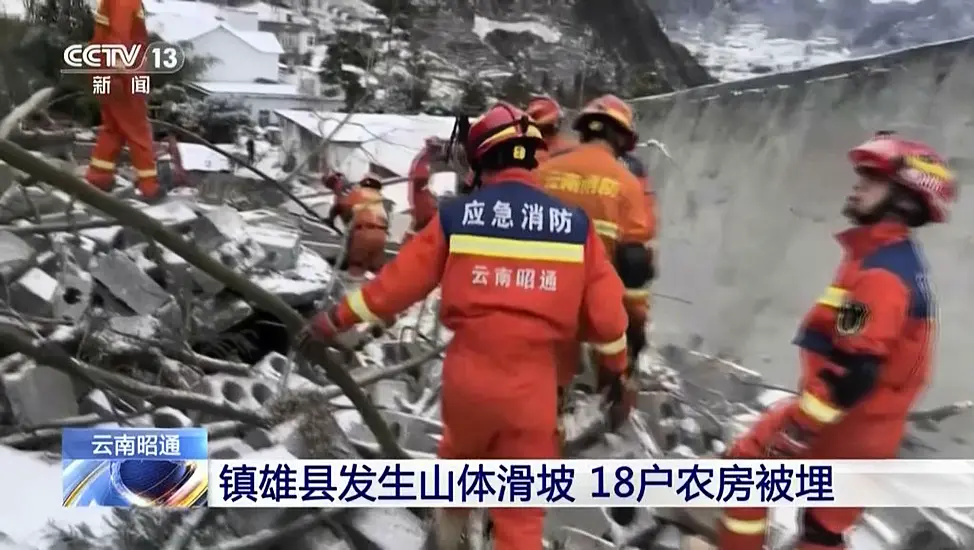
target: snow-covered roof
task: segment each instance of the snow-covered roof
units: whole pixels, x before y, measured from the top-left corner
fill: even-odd
[[[222,82],[208,81],[194,82],[193,86],[208,94],[223,94],[253,96],[275,96],[280,97],[305,96],[299,90],[297,86],[292,84],[274,83]]]
[[[202,145],[194,143],[179,143],[178,147],[181,161],[184,169],[188,171],[197,171],[210,172],[229,171],[230,167],[228,159],[216,152]]]
[[[454,117],[441,117],[425,115],[365,114],[353,114],[331,139],[335,143],[356,144],[369,157],[370,161],[383,167],[400,176],[406,175],[414,157],[422,148],[426,138],[432,136],[448,139],[452,133],[455,121]],[[293,123],[321,138],[329,137],[347,115],[343,113],[316,112],[296,110],[276,110],[277,116]]]
[[[187,15],[176,13],[164,12],[156,14],[152,14],[147,17],[146,22],[149,31],[157,34],[168,42],[183,42],[190,41],[209,33],[220,27],[221,22],[214,17]],[[179,2],[181,3],[192,4],[189,2]]]
[[[255,2],[250,4],[241,6],[235,9],[239,11],[256,13],[257,17],[260,22],[278,23],[287,23],[301,25],[311,25],[312,23],[310,19],[293,10],[286,8],[269,4],[264,2]]]
[[[147,15],[169,14],[174,15],[179,15],[190,18],[198,17],[207,18],[217,18],[221,12],[221,7],[217,5],[204,2],[200,2],[181,0],[143,0],[143,6]]]
[[[217,8],[215,15],[209,15],[207,7],[199,10],[190,10],[184,13],[166,11],[148,16],[147,21],[148,30],[157,34],[168,42],[182,42],[191,41],[216,30],[221,29],[238,38],[259,52],[281,55],[284,50],[277,38],[273,33],[261,31],[247,31],[237,29],[222,19]],[[174,1],[173,3],[196,5],[200,3]],[[208,4],[204,6],[215,7]]]
[[[285,52],[277,37],[272,32],[256,31],[239,31],[225,24],[222,26],[260,52],[282,55]],[[237,62],[244,62],[241,59]]]

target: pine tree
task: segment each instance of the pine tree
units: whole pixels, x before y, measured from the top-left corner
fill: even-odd
[[[519,72],[515,72],[504,81],[501,87],[499,95],[500,99],[519,106],[524,106],[529,101],[533,94],[532,88],[530,82]]]

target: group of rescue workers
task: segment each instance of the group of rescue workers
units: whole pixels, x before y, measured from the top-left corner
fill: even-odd
[[[328,341],[359,323],[385,323],[440,286],[442,323],[454,332],[444,363],[442,402],[444,433],[437,456],[446,459],[535,459],[559,457],[562,443],[559,427],[560,396],[580,370],[582,342],[589,343],[613,429],[627,420],[638,392],[636,359],[645,347],[651,282],[656,272],[652,242],[656,228],[656,204],[646,169],[633,154],[638,139],[631,107],[609,94],[587,104],[573,123],[577,142],[562,137],[562,109],[550,98],[536,98],[524,110],[499,102],[461,132],[463,155],[471,171],[460,186],[460,196],[439,204],[428,186],[433,159],[445,156],[443,141],[430,139],[410,170],[412,234],[397,256],[375,278],[311,321],[305,336]],[[935,321],[934,301],[927,283],[927,268],[910,229],[946,220],[958,185],[944,158],[927,145],[881,131],[848,154],[858,179],[842,211],[854,226],[836,237],[846,253],[833,281],[806,316],[795,339],[801,372],[798,396],[774,406],[723,455],[729,459],[879,459],[896,457],[911,407],[929,380]],[[376,179],[367,177],[364,185],[348,187],[343,210],[350,225],[359,270],[374,268],[372,253],[356,252],[356,242],[378,244],[384,214],[367,206],[381,200]],[[798,550],[844,550],[844,535],[861,515],[862,509],[826,508],[803,511]],[[496,550],[541,550],[544,513],[543,509],[491,509]],[[721,519],[717,544],[719,550],[761,550],[768,527],[766,508],[729,508]],[[460,546],[467,518],[462,510],[437,510],[431,548],[453,550]]]
[[[656,204],[646,169],[633,154],[638,139],[631,107],[609,94],[588,103],[574,121],[577,143],[561,136],[562,109],[550,98],[536,98],[524,110],[499,102],[473,123],[459,120],[460,159],[467,170],[457,196],[440,204],[429,186],[433,165],[448,158],[453,144],[430,138],[410,169],[411,236],[391,263],[382,265],[389,224],[378,177],[370,175],[354,186],[339,173],[328,176],[324,184],[337,195],[328,223],[341,217],[349,238],[346,268],[353,273],[377,272],[376,277],[311,319],[298,344],[310,339],[328,342],[360,323],[384,324],[440,286],[440,320],[454,333],[443,366],[442,411],[444,433],[437,456],[446,459],[546,459],[560,456],[559,406],[582,361],[582,342],[589,344],[613,430],[627,421],[638,391],[636,360],[645,346],[651,284],[656,272],[652,242],[656,229]],[[882,131],[848,153],[858,179],[842,211],[854,226],[836,236],[845,254],[830,286],[807,313],[796,336],[801,374],[798,395],[769,409],[752,429],[731,445],[724,458],[884,459],[896,457],[909,411],[929,380],[935,325],[935,305],[927,280],[927,269],[911,228],[946,222],[958,185],[944,158],[925,144]],[[160,197],[145,97],[133,94],[127,83],[133,73],[112,73],[120,82],[101,102],[102,124],[86,177],[92,185],[106,191],[113,185],[115,157],[127,143],[137,173],[140,192],[149,201]],[[93,43],[148,44],[143,11],[140,0],[102,0],[96,10]],[[861,509],[824,508],[804,510],[798,550],[844,550],[844,533],[860,518]],[[543,509],[491,509],[495,550],[541,550]],[[719,550],[761,550],[767,528],[767,509],[731,507],[723,516],[718,536]],[[467,521],[462,510],[437,510],[432,545],[441,550],[458,548]]]

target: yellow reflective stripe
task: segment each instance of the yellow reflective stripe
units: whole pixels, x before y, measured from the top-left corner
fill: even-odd
[[[625,289],[625,297],[635,298],[648,299],[651,295],[651,290],[642,288],[637,289]]]
[[[825,291],[822,296],[818,299],[817,303],[828,307],[837,308],[841,307],[844,303],[848,292],[844,289],[830,285]]]
[[[157,169],[149,169],[147,170],[136,170],[137,177],[142,178],[148,178],[157,176]]]
[[[115,163],[95,158],[90,158],[89,165],[94,168],[107,171],[114,171],[115,167]]]
[[[843,415],[843,411],[831,405],[806,391],[801,394],[799,404],[800,410],[816,421],[825,424],[832,424],[839,420]]]
[[[614,239],[618,236],[619,230],[618,225],[615,223],[603,220],[593,220],[595,230],[598,235],[606,236]]]
[[[530,241],[469,235],[451,235],[449,251],[452,254],[466,254],[491,257],[575,263],[582,263],[584,256],[584,245],[568,243],[537,241]]]
[[[108,26],[110,25],[110,21],[108,17],[100,13],[96,13],[94,16],[94,22],[101,25]]]
[[[727,529],[735,534],[744,535],[763,535],[767,527],[767,519],[751,520],[740,520],[725,515],[720,519]]]
[[[625,351],[627,344],[627,339],[624,333],[620,338],[607,343],[600,344],[596,343],[592,343],[592,347],[598,352],[604,355],[613,355]]]
[[[360,289],[353,292],[346,297],[347,303],[352,312],[359,317],[360,322],[372,322],[380,320],[367,306],[364,300],[364,295]]]

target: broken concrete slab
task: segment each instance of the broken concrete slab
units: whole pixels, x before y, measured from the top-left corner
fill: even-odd
[[[134,312],[140,315],[149,315],[154,313],[173,298],[144,272],[122,251],[114,250],[96,259],[91,275],[114,297],[124,304]]]
[[[40,268],[31,268],[10,286],[8,302],[15,311],[40,317],[49,317],[53,315],[54,305],[58,282]]]
[[[13,275],[21,273],[26,266],[36,257],[37,251],[23,239],[7,231],[0,231],[0,276],[5,280],[9,281]]]
[[[426,529],[423,521],[407,510],[403,509],[381,508],[353,509],[346,520],[346,525],[351,532],[365,539],[378,550],[423,550],[426,539]]]
[[[68,264],[64,266],[57,283],[53,306],[53,316],[56,318],[76,321],[81,319],[88,311],[91,305],[94,286],[94,280],[89,272],[81,270],[77,265]]]
[[[286,271],[295,267],[301,252],[301,232],[264,225],[253,225],[248,228],[248,232],[265,251],[267,255],[262,266],[279,271]]]
[[[33,361],[25,361],[10,366],[0,374],[0,385],[9,404],[11,413],[20,426],[31,426],[47,423],[79,414],[72,379],[66,374],[49,367],[40,365]]]

